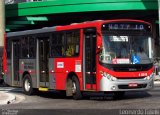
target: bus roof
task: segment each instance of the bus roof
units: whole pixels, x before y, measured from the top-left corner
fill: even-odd
[[[19,36],[28,35],[45,33],[64,30],[74,29],[78,29],[88,27],[96,27],[97,25],[100,21],[85,21],[87,22],[79,23],[73,23],[69,25],[61,26],[47,27],[42,28],[40,29],[28,30],[15,32],[11,32],[7,33],[7,37],[12,37]]]
[[[15,32],[11,32],[7,33],[7,37],[13,37],[18,36],[29,35],[33,34],[44,33],[51,32],[55,31],[55,27],[47,27],[40,29],[28,30]]]
[[[7,33],[7,37],[23,36],[24,35],[40,34],[57,31],[69,30],[73,29],[77,29],[91,27],[97,27],[103,23],[118,22],[124,21],[139,22],[147,24],[151,25],[150,24],[150,23],[140,20],[126,19],[118,19],[116,20],[102,20],[88,21],[80,23],[75,23],[68,25],[62,26],[46,27],[40,29],[28,30],[15,32],[11,32]]]

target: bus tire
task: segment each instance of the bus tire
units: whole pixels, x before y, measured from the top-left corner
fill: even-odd
[[[114,94],[113,98],[116,99],[122,99],[124,97],[125,93],[124,91],[117,91],[119,92],[114,92]]]
[[[26,95],[32,95],[33,93],[33,89],[32,82],[31,78],[29,74],[26,74],[23,79],[23,90]]]
[[[82,94],[80,90],[80,85],[78,80],[74,75],[72,78],[72,89],[73,99],[78,100],[82,98]]]

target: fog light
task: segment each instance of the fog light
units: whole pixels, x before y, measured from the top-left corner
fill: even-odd
[[[112,86],[111,89],[112,90],[116,90],[116,86]]]

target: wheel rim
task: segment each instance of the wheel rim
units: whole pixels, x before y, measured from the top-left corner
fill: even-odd
[[[25,82],[24,86],[25,84],[25,89],[27,92],[30,91],[31,85],[30,87],[31,84],[28,78],[27,80],[26,78]]]
[[[74,82],[72,82],[72,93],[75,94],[76,92],[76,83]]]

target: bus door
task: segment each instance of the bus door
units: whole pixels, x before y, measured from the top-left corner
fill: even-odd
[[[19,55],[20,49],[20,41],[16,40],[18,41],[13,41],[12,44],[12,69],[13,83],[14,86],[19,86],[20,84],[19,69],[19,59],[20,53]]]
[[[94,28],[86,28],[88,29],[84,29],[84,39],[83,54],[83,75],[84,89],[87,90],[96,90],[96,29]]]
[[[40,77],[39,81],[40,79],[40,85],[39,83],[40,87],[48,87],[49,85],[49,69],[48,67],[49,63],[48,65],[49,59],[49,38],[43,38],[39,39],[39,73]]]

